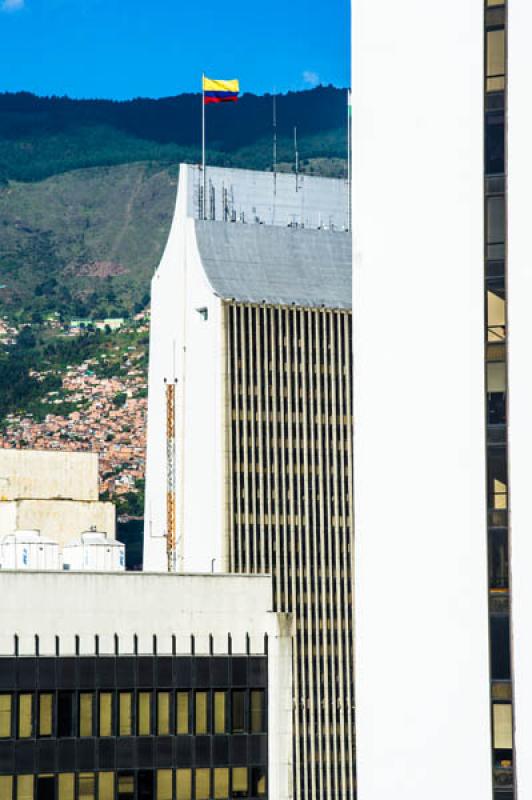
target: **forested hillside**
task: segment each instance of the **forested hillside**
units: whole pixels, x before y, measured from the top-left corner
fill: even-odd
[[[72,315],[98,317],[127,316],[147,303],[150,279],[164,246],[172,213],[180,161],[197,162],[200,158],[201,95],[185,95],[157,100],[140,99],[124,102],[37,97],[26,93],[0,95],[0,313],[23,322],[57,310],[65,321]],[[315,174],[342,175],[345,169],[346,141],[346,92],[328,86],[277,97],[279,168],[293,168],[293,128],[296,124],[302,170]],[[207,108],[209,163],[270,170],[272,157],[272,97],[247,95],[235,105]]]
[[[201,95],[186,94],[158,100],[140,99],[123,102],[100,100],[73,100],[66,98],[40,98],[27,93],[0,94],[0,180],[36,181],[61,172],[93,166],[110,165],[152,160],[170,163],[199,160],[201,136]],[[293,159],[293,127],[298,127],[301,158],[345,156],[346,93],[332,87],[320,87],[309,91],[288,93],[277,97],[277,114],[280,161]],[[240,165],[257,169],[269,169],[271,164],[272,97],[244,94],[236,105],[211,107],[207,109],[209,157],[210,163]]]
[[[186,95],[158,100],[134,100],[130,102],[74,101],[67,98],[40,98],[23,93],[0,95],[0,447],[30,447],[98,451],[100,458],[102,496],[116,499],[121,514],[142,515],[149,313],[149,282],[166,242],[175,200],[179,163],[200,161],[201,96]],[[291,170],[294,162],[293,127],[297,125],[301,170],[313,174],[343,176],[346,163],[346,91],[323,88],[280,96],[277,101],[279,169]],[[209,163],[259,169],[272,169],[272,98],[244,95],[237,105],[207,108]],[[122,318],[120,331],[112,332],[106,318]],[[85,318],[83,326],[73,323],[75,317]]]

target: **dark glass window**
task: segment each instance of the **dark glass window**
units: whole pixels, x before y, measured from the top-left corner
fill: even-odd
[[[246,733],[245,707],[245,701],[246,695],[245,691],[232,691],[232,733]]]
[[[510,680],[511,675],[510,670],[510,649],[509,616],[507,615],[497,614],[490,617],[491,660],[491,674],[492,680]]]
[[[247,733],[261,733],[267,729],[266,695],[256,672],[248,671],[249,660],[239,656],[239,678],[249,677],[250,687],[231,690],[233,659],[229,657],[215,684],[209,670],[202,673],[204,681],[198,681],[194,657],[190,659],[192,683],[203,688],[175,691],[159,690],[160,684],[138,690],[124,690],[117,679],[106,691],[98,691],[97,666],[85,675],[81,689],[53,691],[55,669],[61,670],[60,658],[52,671],[52,679],[39,681],[37,664],[30,664],[35,686],[11,694],[3,683],[0,687],[0,737],[49,737],[38,748],[38,763],[34,758],[32,744],[24,761],[17,760],[18,775],[12,782],[0,776],[0,800],[9,797],[12,785],[15,800],[160,800],[225,800],[230,797],[266,796],[266,740],[261,735],[248,738]],[[267,675],[266,659],[255,658],[260,675]],[[69,668],[74,676],[80,672],[76,659],[69,659]],[[137,743],[132,739],[114,741],[114,737],[139,735]],[[180,767],[176,772],[171,768],[175,758]],[[174,743],[166,737],[180,733]],[[42,773],[33,774],[34,763]],[[190,733],[201,734],[195,742]],[[165,737],[158,740],[150,738],[155,734]],[[231,741],[229,731],[239,735]],[[202,667],[208,666],[208,659],[203,659]],[[54,744],[54,735],[63,740]],[[101,738],[100,742],[91,741],[93,737]],[[499,694],[493,700],[507,697]],[[177,685],[187,686],[186,680]],[[116,764],[120,771],[112,771]]]
[[[252,785],[251,790],[253,796],[261,797],[266,795],[266,770],[262,767],[253,767],[251,774],[251,779]]]
[[[488,503],[490,509],[507,509],[507,468],[506,447],[489,447],[488,452]]]
[[[36,779],[36,800],[55,800],[55,777],[52,775],[39,775]]]
[[[508,573],[508,534],[506,529],[491,529],[489,533],[489,577],[490,589],[495,590],[507,589],[509,584]]]
[[[74,735],[73,716],[73,694],[70,692],[58,692],[57,709],[57,735],[59,738],[66,737],[71,737]]]
[[[499,174],[503,174],[505,170],[505,132],[504,115],[499,112],[486,114],[485,147],[485,167],[487,175]]]
[[[489,425],[504,425],[506,422],[506,394],[503,392],[489,392],[487,400],[488,422]]]
[[[504,196],[495,196],[487,198],[487,240],[488,244],[493,244],[505,242],[506,219],[505,221],[505,200]]]

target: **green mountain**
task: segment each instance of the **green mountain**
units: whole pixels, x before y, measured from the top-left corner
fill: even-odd
[[[58,310],[64,319],[74,315],[96,317],[123,316],[147,304],[150,278],[162,252],[173,211],[179,161],[197,162],[200,158],[201,95],[185,95],[157,100],[138,99],[126,102],[39,97],[26,93],[0,95],[0,313],[23,320]],[[281,168],[291,169],[293,158],[293,127],[297,125],[302,170],[316,174],[344,175],[346,151],[346,92],[329,86],[308,91],[289,93],[277,98],[278,155]],[[271,169],[272,97],[246,94],[237,105],[207,108],[208,160],[213,164],[262,169]]]
[[[147,162],[71,171],[32,183],[11,182],[0,191],[0,276],[5,288],[0,291],[0,313],[3,305],[8,313],[17,310],[26,315],[57,311],[65,318],[74,315],[102,318],[123,315],[146,303],[150,277],[159,259],[168,231],[176,191],[177,169]]]

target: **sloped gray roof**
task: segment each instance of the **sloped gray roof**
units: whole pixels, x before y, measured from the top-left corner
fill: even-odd
[[[204,270],[215,294],[222,298],[248,302],[350,309],[352,301],[351,235],[345,232],[306,229],[195,220],[196,238]]]

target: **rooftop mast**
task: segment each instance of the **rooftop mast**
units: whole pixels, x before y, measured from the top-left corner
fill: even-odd
[[[294,130],[294,138],[295,160],[295,164],[296,186],[296,193],[298,190],[298,185],[299,163],[299,156],[297,138],[297,128],[295,125]]]
[[[273,102],[273,163],[274,185],[274,195],[276,195],[277,173],[277,121],[276,98],[276,91],[274,87]]]

